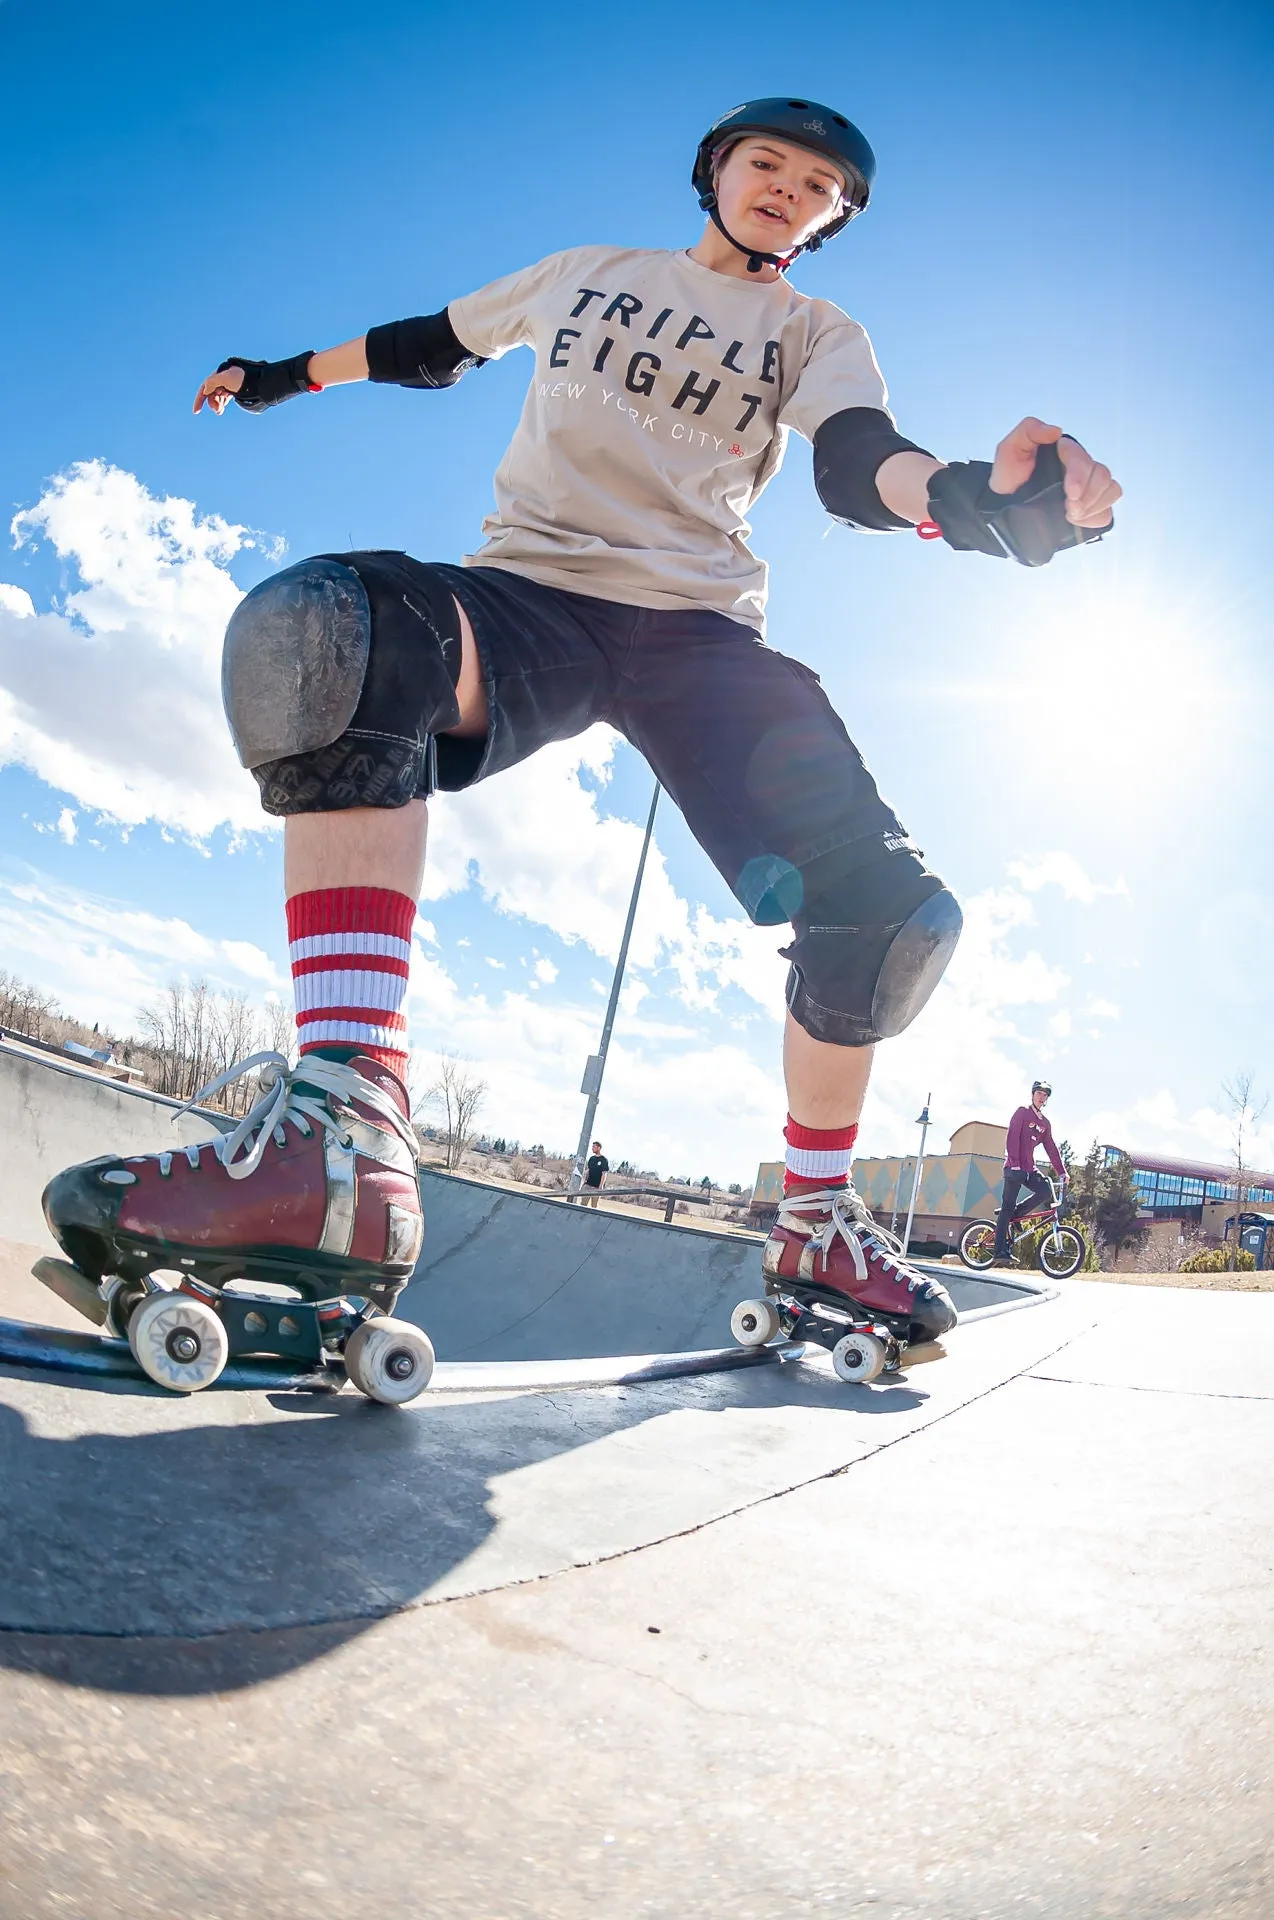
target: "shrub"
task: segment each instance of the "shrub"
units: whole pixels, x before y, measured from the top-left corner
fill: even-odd
[[[1224,1247],[1204,1249],[1183,1261],[1179,1270],[1184,1273],[1221,1273],[1229,1270],[1231,1249]],[[1236,1257],[1236,1268],[1240,1271],[1254,1271],[1256,1258],[1250,1250],[1239,1248]]]

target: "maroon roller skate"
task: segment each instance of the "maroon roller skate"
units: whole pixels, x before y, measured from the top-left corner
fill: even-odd
[[[740,1303],[731,1319],[732,1333],[742,1345],[762,1345],[781,1332],[788,1339],[811,1340],[829,1349],[839,1378],[861,1384],[899,1367],[906,1346],[936,1339],[956,1324],[956,1312],[946,1289],[904,1260],[898,1240],[879,1227],[851,1185],[787,1195],[762,1253],[767,1297]]]
[[[435,1356],[423,1332],[389,1316],[419,1254],[423,1233],[415,1141],[405,1091],[393,1072],[369,1056],[342,1063],[309,1054],[293,1069],[280,1054],[256,1054],[196,1095],[198,1100],[258,1068],[260,1097],[234,1128],[205,1142],[137,1157],[100,1157],[58,1173],[42,1196],[49,1227],[72,1262],[41,1261],[37,1276],[116,1338],[126,1338],[139,1365],[158,1384],[189,1393],[213,1383],[231,1356],[261,1352],[320,1367],[342,1358],[349,1378],[369,1398],[394,1404],[412,1399],[427,1386]]]

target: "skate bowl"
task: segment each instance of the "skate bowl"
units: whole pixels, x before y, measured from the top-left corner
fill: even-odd
[[[428,1330],[440,1361],[487,1364],[598,1360],[615,1355],[680,1355],[721,1348],[729,1339],[730,1314],[740,1300],[761,1292],[761,1237],[728,1234],[635,1219],[421,1169],[426,1231],[423,1254],[396,1311]],[[962,1321],[1051,1298],[1051,1291],[1020,1276],[983,1277],[961,1269],[923,1263],[948,1288]]]
[[[649,1222],[423,1169],[420,1176],[426,1223],[424,1251],[397,1311],[429,1333],[440,1363],[433,1390],[541,1389],[625,1384],[780,1360],[790,1348],[748,1354],[730,1345],[729,1316],[738,1301],[760,1292],[760,1238]],[[146,1152],[207,1137],[227,1120],[6,1041],[0,1043],[0,1132],[10,1173],[0,1189],[0,1239],[41,1252],[54,1251],[38,1198],[51,1175],[71,1162],[105,1152]],[[37,1343],[30,1333],[0,1330],[0,1362],[137,1377],[126,1351],[80,1331]],[[1018,1276],[981,1277],[963,1270],[932,1266],[950,1292],[963,1323],[1053,1298],[1052,1292]],[[250,1360],[225,1383],[280,1390],[297,1383],[285,1366]]]
[[[316,1385],[271,1361],[245,1360],[206,1393],[172,1396],[140,1377],[124,1343],[107,1341],[29,1275],[32,1260],[50,1249],[38,1202],[43,1181],[74,1156],[169,1142],[175,1105],[79,1071],[0,1049],[0,1124],[25,1186],[7,1185],[0,1257],[0,1535],[26,1545],[0,1569],[0,1663],[47,1674],[62,1685],[185,1694],[245,1685],[308,1664],[402,1610],[501,1589],[636,1551],[832,1474],[934,1424],[1053,1351],[1066,1336],[1064,1307],[1007,1312],[1045,1297],[1029,1285],[946,1271],[963,1318],[941,1366],[942,1346],[913,1348],[903,1374],[860,1392],[837,1381],[825,1352],[787,1344],[747,1351],[728,1342],[731,1307],[758,1290],[760,1239],[662,1226],[425,1171],[426,1251],[399,1309],[427,1328],[440,1354],[433,1387],[406,1412],[374,1407],[333,1378]],[[208,1116],[184,1115],[180,1124],[206,1133]]]

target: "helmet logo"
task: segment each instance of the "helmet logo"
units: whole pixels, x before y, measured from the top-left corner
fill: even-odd
[[[826,136],[826,128],[823,122],[817,119],[812,119],[802,123],[804,130],[811,131],[821,135]]]

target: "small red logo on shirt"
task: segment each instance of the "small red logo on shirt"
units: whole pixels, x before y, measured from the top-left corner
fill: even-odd
[[[737,441],[732,443],[728,450],[731,455],[743,457],[744,451]]]

